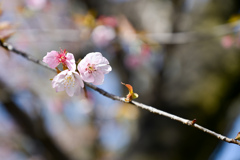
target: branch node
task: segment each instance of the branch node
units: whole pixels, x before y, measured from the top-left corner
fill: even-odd
[[[190,126],[192,126],[196,123],[196,119],[193,119],[191,122],[190,120],[186,123]]]
[[[9,51],[12,51],[13,50],[13,46],[5,42],[4,41],[3,45],[6,46]]]

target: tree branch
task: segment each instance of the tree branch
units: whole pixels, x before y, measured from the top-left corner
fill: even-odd
[[[111,99],[119,101],[125,103],[129,103],[135,106],[149,111],[159,115],[164,116],[169,118],[180,122],[186,125],[191,126],[200,130],[217,138],[221,140],[229,143],[233,143],[239,145],[240,145],[240,143],[239,141],[235,139],[229,138],[220,134],[210,130],[197,124],[196,125],[196,120],[191,120],[185,119],[180,117],[163,111],[155,108],[151,106],[146,105],[135,101],[125,102],[125,98],[124,97],[120,97],[109,93],[102,89],[97,87],[96,86],[89,83],[84,82],[86,86],[87,86],[98,92],[104,96],[105,96]],[[45,65],[42,61],[38,60],[26,53],[18,50],[11,45],[5,42],[0,41],[0,46],[6,49],[7,50],[20,55],[26,59],[44,67],[55,72],[57,71]]]

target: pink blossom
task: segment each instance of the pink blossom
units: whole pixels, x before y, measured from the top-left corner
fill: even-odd
[[[108,26],[101,25],[97,27],[93,30],[92,35],[92,39],[94,44],[98,47],[105,47],[113,40],[116,36],[116,34],[113,28]]]
[[[80,62],[78,65],[78,70],[80,74],[82,79],[87,82],[93,83],[95,85],[99,85],[103,83],[104,79],[104,74],[105,74],[109,73],[112,69],[108,61],[105,57],[103,57],[101,53],[97,52],[94,52],[87,54]]]
[[[56,92],[58,92],[66,90],[66,92],[69,96],[78,95],[80,94],[80,89],[84,87],[84,84],[78,73],[74,71],[69,70],[65,70],[56,75],[52,81],[52,87],[55,88],[56,88]]]
[[[125,65],[129,68],[131,69],[135,69],[139,67],[143,63],[143,59],[142,61],[141,56],[133,55],[128,55],[124,60]]]
[[[44,57],[43,58],[43,62],[47,63],[51,69],[52,68],[58,67],[57,66],[61,63],[63,63],[63,65],[67,66],[69,70],[74,70],[72,69],[77,67],[76,66],[74,56],[72,53],[67,53],[66,50],[62,50],[59,52],[53,50],[53,51],[46,53],[48,54]]]
[[[116,18],[115,17],[107,16],[100,16],[98,19],[98,21],[102,24],[106,26],[115,27],[116,27],[118,23]]]
[[[47,0],[26,0],[27,6],[32,10],[39,10],[43,9],[46,5],[47,4]]]
[[[225,36],[221,39],[221,43],[223,47],[227,49],[233,46],[234,42],[234,38],[232,36],[228,35],[226,36]]]

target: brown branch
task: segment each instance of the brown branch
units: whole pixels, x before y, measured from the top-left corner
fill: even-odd
[[[119,101],[125,103],[129,103],[140,108],[144,109],[162,116],[168,117],[169,118],[180,122],[186,125],[191,126],[198,129],[215,137],[221,140],[229,143],[233,143],[239,145],[240,145],[240,143],[239,141],[235,139],[229,138],[220,134],[210,130],[197,124],[196,121],[197,120],[191,120],[185,119],[180,117],[163,111],[155,108],[151,106],[146,105],[135,101],[125,102],[125,98],[124,97],[120,97],[109,93],[102,89],[97,87],[96,86],[89,83],[84,82],[86,86],[87,86],[98,92],[104,96],[105,96],[111,99]],[[24,52],[20,51],[16,49],[11,45],[5,42],[1,42],[0,45],[1,46],[9,51],[13,52],[22,56],[28,60],[33,62],[37,64],[45,67],[55,72],[57,71],[55,70],[50,68],[44,64],[43,63],[42,61],[38,60]]]

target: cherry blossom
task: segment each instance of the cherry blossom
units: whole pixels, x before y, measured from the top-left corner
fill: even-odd
[[[105,74],[109,73],[112,69],[108,61],[105,57],[103,57],[101,53],[97,52],[91,52],[93,53],[88,53],[80,62],[77,67],[82,79],[86,82],[89,82],[94,84],[95,85],[99,85],[103,83],[104,79],[104,74]]]
[[[53,78],[52,83],[52,87],[56,89],[56,92],[58,92],[66,90],[66,92],[69,96],[78,95],[80,94],[80,89],[84,87],[84,84],[78,73],[72,70],[68,70],[68,69],[61,72]]]
[[[98,47],[105,47],[109,45],[112,40],[116,37],[116,34],[113,28],[108,26],[101,25],[97,27],[93,30],[92,35],[92,39],[94,44]]]
[[[47,53],[47,55],[43,58],[43,62],[44,62],[48,64],[50,68],[54,68],[58,66],[61,63],[67,67],[68,67],[69,70],[72,70],[75,65],[75,69],[76,67],[74,56],[72,53],[67,53],[66,50],[62,50],[59,52],[53,50],[53,51]]]

